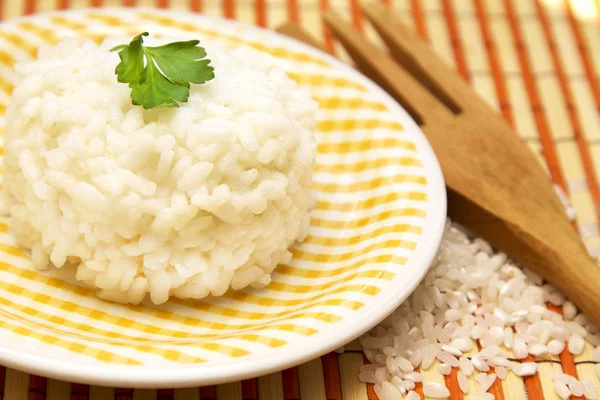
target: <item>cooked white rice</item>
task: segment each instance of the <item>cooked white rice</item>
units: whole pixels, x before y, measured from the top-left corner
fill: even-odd
[[[10,216],[9,227],[20,245],[31,250],[34,267],[76,265],[76,279],[98,288],[100,297],[122,302],[139,303],[149,294],[153,303],[165,303],[169,297],[198,298],[223,295],[227,290],[268,284],[274,267],[291,259],[290,244],[306,235],[309,222],[310,188],[315,155],[314,120],[317,104],[267,57],[245,49],[206,48],[217,77],[204,85],[192,85],[190,100],[179,108],[145,110],[131,104],[129,87],[117,82],[114,70],[119,60],[116,53],[108,51],[109,45],[63,41],[55,47],[41,48],[38,60],[15,66],[21,81],[16,85],[6,114],[3,207]]]

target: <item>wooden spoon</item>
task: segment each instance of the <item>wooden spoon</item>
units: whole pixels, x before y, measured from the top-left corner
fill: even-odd
[[[449,215],[454,219],[551,282],[565,294],[600,327],[600,269],[589,255],[578,234],[570,222],[549,178],[525,143],[496,111],[479,98],[466,83],[431,50],[428,44],[404,26],[389,8],[378,4],[370,4],[363,11],[390,49],[391,56],[374,46],[350,25],[331,13],[325,14],[325,22],[350,55],[360,70],[376,82],[398,101],[412,116],[427,136],[441,164],[448,190]],[[309,44],[316,43],[297,27],[289,25],[279,31]]]

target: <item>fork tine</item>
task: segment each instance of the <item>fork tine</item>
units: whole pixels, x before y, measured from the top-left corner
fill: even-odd
[[[428,44],[415,33],[406,28],[390,8],[378,3],[373,3],[363,6],[361,10],[380,35],[389,48],[393,58],[434,94],[445,104],[456,113],[460,110],[465,111],[469,108],[477,107],[482,102],[463,79],[434,52]]]
[[[327,12],[324,16],[325,23],[329,26],[334,36],[339,40],[361,71],[377,83],[401,104],[419,125],[425,125],[433,121],[427,121],[427,115],[436,115],[445,114],[450,116],[449,110],[425,89],[408,73],[397,65],[391,57],[373,45],[349,24],[342,21],[334,12]]]
[[[278,27],[276,31],[283,34],[319,49],[328,52],[314,37],[310,35],[302,29],[296,24],[292,22],[288,22]]]

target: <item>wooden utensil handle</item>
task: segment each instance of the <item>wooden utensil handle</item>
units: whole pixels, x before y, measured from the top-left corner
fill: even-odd
[[[449,118],[452,112],[406,71],[398,66],[386,53],[373,45],[359,32],[351,25],[343,21],[334,12],[327,12],[324,16],[324,21],[344,47],[355,63],[358,69],[382,87],[400,103],[415,121],[419,125],[423,126],[428,123],[428,117],[434,115],[439,118],[444,117]]]

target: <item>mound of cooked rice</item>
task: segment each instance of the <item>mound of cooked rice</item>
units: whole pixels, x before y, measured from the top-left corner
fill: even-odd
[[[55,47],[41,49],[37,60],[15,66],[21,81],[16,85],[6,114],[4,170],[2,196],[10,227],[20,245],[31,250],[34,267],[76,265],[76,279],[99,289],[99,297],[138,304],[149,294],[153,303],[165,303],[169,297],[198,298],[223,295],[227,290],[268,284],[274,267],[290,260],[289,246],[306,235],[312,198],[310,187],[315,155],[315,101],[267,57],[246,49],[206,48],[217,77],[204,85],[192,85],[189,101],[178,108],[145,109],[131,104],[127,84],[118,83],[113,69],[119,61],[117,53],[107,51],[110,46],[64,41]]]

